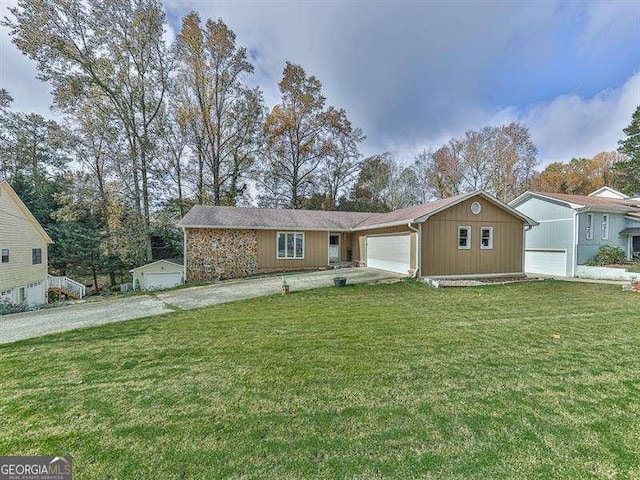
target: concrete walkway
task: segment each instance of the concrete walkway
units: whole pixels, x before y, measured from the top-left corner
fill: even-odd
[[[85,302],[57,308],[0,316],[0,344],[80,328],[168,313],[177,309],[188,310],[222,303],[274,294],[281,292],[282,276],[274,276],[264,278],[228,281],[222,282],[207,286],[182,289],[119,299]],[[369,268],[345,268],[337,271],[331,270],[290,275],[284,276],[292,291],[306,290],[333,285],[333,279],[336,275],[347,277],[349,283],[367,283],[400,279],[402,275]]]

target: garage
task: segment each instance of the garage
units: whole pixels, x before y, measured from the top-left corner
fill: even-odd
[[[390,235],[366,236],[366,263],[367,267],[376,268],[402,274],[407,274],[410,269],[410,251],[411,243],[409,234],[403,234],[399,235]]]
[[[135,289],[146,290],[168,289],[183,284],[184,272],[184,268],[182,262],[174,260],[160,260],[155,262],[132,269],[133,283]]]
[[[150,273],[146,275],[145,284],[145,290],[164,289],[171,288],[182,284],[182,272],[178,273]]]
[[[30,305],[37,305],[41,304],[46,303],[46,300],[44,286],[42,282],[38,282],[27,285],[25,288],[25,301]]]
[[[567,254],[566,250],[533,249],[527,249],[525,252],[525,272],[530,273],[543,275],[560,276],[564,277],[567,276],[566,268],[567,264]]]

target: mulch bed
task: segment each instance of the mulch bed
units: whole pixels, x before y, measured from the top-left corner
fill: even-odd
[[[464,287],[495,285],[502,285],[516,283],[522,283],[540,281],[542,280],[538,278],[530,278],[526,276],[506,276],[502,277],[472,277],[461,279],[448,279],[428,278],[424,281],[435,288]]]

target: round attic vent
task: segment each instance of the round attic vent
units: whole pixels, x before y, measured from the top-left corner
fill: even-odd
[[[474,215],[478,215],[481,211],[482,208],[480,203],[478,202],[473,202],[471,205],[471,211]]]

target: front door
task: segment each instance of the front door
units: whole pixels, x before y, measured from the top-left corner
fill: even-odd
[[[336,262],[340,261],[340,234],[329,234],[329,262]]]
[[[632,239],[632,258],[636,258],[640,253],[640,236],[633,236]]]

